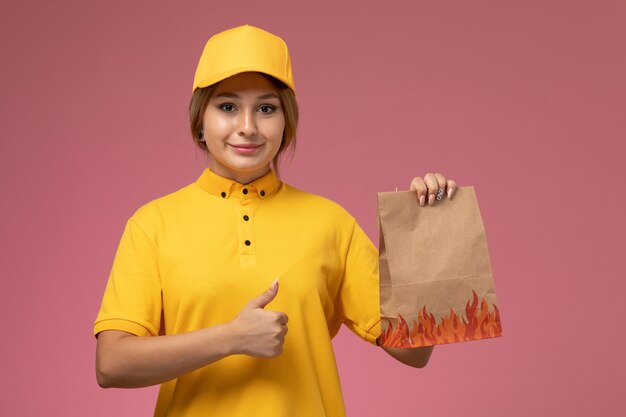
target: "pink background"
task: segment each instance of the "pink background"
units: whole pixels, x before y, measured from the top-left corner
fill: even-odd
[[[622,1],[333,1],[167,2],[105,1],[3,2],[0,11],[1,49],[1,235],[0,328],[2,414],[26,416],[136,416],[152,414],[157,388],[130,390],[98,388],[94,370],[95,342],[91,332],[124,223],[139,205],[195,181],[206,162],[188,135],[186,113],[195,67],[204,43],[213,33],[248,22],[284,37],[291,49],[302,117],[295,159],[282,167],[285,182],[335,200],[354,214],[376,244],[376,192],[408,188],[411,177],[437,170],[460,184],[476,187],[488,241],[505,337],[436,347],[426,369],[408,368],[343,328],[334,342],[349,416],[618,416],[623,412],[624,344],[624,142],[626,138],[626,7]]]

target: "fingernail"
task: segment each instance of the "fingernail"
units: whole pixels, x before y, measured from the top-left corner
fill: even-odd
[[[272,284],[271,289],[275,289],[277,287],[278,283],[278,278],[275,278],[274,282]]]
[[[448,198],[451,198],[453,191],[452,187],[451,189],[450,187],[447,192]]]
[[[433,205],[434,203],[435,197],[436,196],[432,194],[430,195],[429,196],[429,205]]]
[[[421,206],[423,206],[425,202],[425,196],[423,195],[419,197],[420,205]]]

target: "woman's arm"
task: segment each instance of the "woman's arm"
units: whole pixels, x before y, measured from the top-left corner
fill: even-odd
[[[109,330],[101,332],[97,337],[96,370],[98,384],[104,388],[114,387],[127,388],[143,387],[158,384],[172,379],[228,356],[233,353],[233,332],[225,325],[218,325],[183,334],[139,337],[123,331]]]
[[[244,354],[256,357],[271,358],[281,354],[287,329],[288,318],[286,314],[278,311],[264,310],[265,306],[275,298],[278,292],[278,283],[276,279],[274,284],[267,290],[247,303],[233,321],[185,333],[160,336],[138,336],[118,330],[108,330],[100,332],[97,339],[96,370],[98,384],[102,387],[132,388],[149,386],[165,382],[234,354]]]
[[[400,348],[382,347],[388,354],[397,360],[409,366],[417,368],[422,368],[426,366],[435,346],[425,346],[427,347],[411,348]],[[377,343],[380,347],[380,336],[377,340]]]

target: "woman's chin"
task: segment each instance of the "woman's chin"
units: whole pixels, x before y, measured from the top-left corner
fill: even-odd
[[[260,160],[241,160],[241,158],[235,158],[229,165],[229,167],[232,171],[245,172],[249,173],[259,171],[265,171],[269,168],[270,161],[265,162]]]

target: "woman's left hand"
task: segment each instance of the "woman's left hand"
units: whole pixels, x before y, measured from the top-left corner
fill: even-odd
[[[451,179],[446,179],[441,173],[428,173],[423,177],[416,177],[411,181],[410,188],[411,191],[417,191],[417,196],[419,200],[419,203],[422,207],[426,201],[426,196],[428,196],[428,205],[434,205],[439,191],[439,199],[443,198],[446,194],[450,199],[457,187],[456,182]]]

